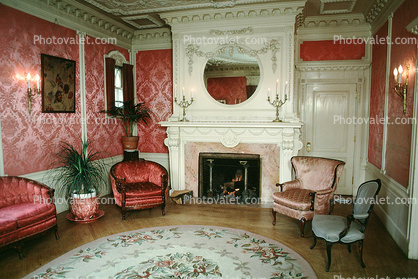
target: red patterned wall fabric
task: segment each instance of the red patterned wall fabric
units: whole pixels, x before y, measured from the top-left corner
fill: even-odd
[[[24,13],[4,5],[0,4],[0,34],[2,39],[0,43],[0,57],[2,65],[0,69],[0,109],[3,151],[5,173],[9,175],[20,175],[45,170],[50,163],[50,154],[62,139],[77,145],[81,136],[80,111],[79,65],[78,44],[47,44],[47,39],[51,40],[52,36],[59,37],[59,36],[76,39],[76,32],[66,28],[56,26],[52,23]],[[33,77],[37,74],[41,75],[41,53],[64,58],[76,61],[76,113],[41,113],[41,96],[34,100],[32,106],[32,115],[28,114],[28,101],[26,93],[27,83],[24,78],[28,71]],[[36,82],[32,80],[32,85]]]
[[[138,148],[141,152],[162,153],[168,153],[168,148],[163,144],[166,137],[166,128],[161,127],[158,122],[167,120],[172,115],[173,107],[173,103],[172,90],[173,86],[172,77],[172,49],[161,50],[143,51],[137,53],[136,60],[136,75],[137,97],[137,102],[146,102],[146,106],[150,108],[152,112],[151,116],[152,120],[146,125],[142,123],[138,124],[138,129],[139,143]]]
[[[406,115],[403,114],[403,103],[401,98],[395,94],[393,89],[394,81],[394,77],[391,73],[389,96],[389,107],[388,111],[389,121],[393,122],[398,120],[402,121],[401,124],[388,125],[387,149],[386,154],[386,174],[391,177],[402,185],[407,187],[409,179],[410,155],[411,148],[412,122],[407,120],[413,118],[413,110],[414,88],[417,47],[416,41],[403,44],[399,39],[404,38],[418,38],[406,30],[406,26],[416,18],[418,9],[418,1],[414,0],[406,0],[397,10],[394,14],[392,25],[392,38],[394,42],[392,45],[391,54],[390,69],[392,74],[394,68],[402,65],[405,70],[407,64],[410,68],[409,73],[407,103]],[[404,73],[403,79],[405,82],[406,73]]]
[[[383,123],[377,120],[383,119],[384,115],[385,93],[386,60],[387,46],[386,44],[375,44],[372,48],[372,61],[371,82],[370,105],[370,119],[374,119],[374,122],[369,124],[369,139],[368,158],[369,162],[378,168],[381,169],[382,157],[383,133]],[[379,37],[386,37],[388,26],[386,22],[375,35]]]
[[[98,113],[105,108],[105,102],[104,63],[104,59],[103,55],[108,53],[113,50],[117,50],[122,53],[127,61],[129,61],[129,54],[127,50],[110,44],[100,44],[94,43],[85,45],[85,58],[86,80],[86,101],[87,123],[87,135],[88,139],[93,141],[92,146],[98,150],[103,150],[107,152],[106,157],[114,156],[123,154],[123,150],[120,138],[126,134],[119,120],[105,117],[104,113]],[[89,42],[94,42],[94,38],[89,37]]]
[[[243,75],[242,77],[230,77],[208,78],[207,81],[207,89],[210,94],[214,99],[219,100],[226,100],[226,104],[234,104],[245,101],[247,99],[246,84],[246,79]]]
[[[365,55],[365,44],[348,44],[348,41],[345,42],[341,41],[326,40],[322,41],[307,41],[303,42],[300,46],[300,58],[304,61],[314,61],[337,60],[355,60],[362,59]]]

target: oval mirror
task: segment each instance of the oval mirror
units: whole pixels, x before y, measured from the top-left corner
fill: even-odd
[[[213,98],[223,104],[232,105],[241,103],[250,98],[255,91],[259,83],[260,77],[260,71],[258,62],[256,58],[245,53],[240,53],[234,48],[217,55],[207,61],[204,72],[204,80],[207,91]]]

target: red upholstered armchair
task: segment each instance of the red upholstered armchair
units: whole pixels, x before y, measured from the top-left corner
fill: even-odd
[[[304,237],[304,230],[306,221],[313,219],[314,215],[320,215],[329,214],[332,210],[334,193],[345,164],[343,161],[324,158],[301,156],[293,156],[291,161],[295,174],[295,179],[291,181],[275,185],[280,187],[281,191],[273,193],[273,226],[276,222],[276,212],[283,214],[301,221],[301,236]]]
[[[115,164],[110,171],[110,178],[113,192],[116,204],[121,207],[122,213],[122,220],[125,220],[125,215],[127,210],[137,210],[162,206],[162,215],[165,215],[165,205],[168,189],[168,174],[166,169],[158,163],[144,160],[136,160],[134,161],[125,161]]]

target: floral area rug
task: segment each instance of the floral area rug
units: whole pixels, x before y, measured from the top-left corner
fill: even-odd
[[[25,277],[28,278],[162,278],[317,278],[312,268],[301,256],[289,248],[278,242],[268,238],[242,230],[221,227],[205,226],[166,226],[168,227],[149,228],[108,236],[94,241],[73,250],[65,254]]]

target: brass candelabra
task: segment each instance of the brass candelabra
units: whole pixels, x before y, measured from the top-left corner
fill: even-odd
[[[174,100],[183,110],[183,118],[179,121],[187,122],[186,114],[185,109],[190,106],[193,102],[194,100],[193,95],[190,100],[191,101],[187,101],[185,95],[183,94],[181,101],[178,101],[177,96],[175,96]]]
[[[27,91],[28,103],[28,107],[29,115],[31,115],[31,111],[32,101],[37,98],[40,94],[40,87],[39,85],[40,79],[39,75],[36,75],[36,87],[35,85],[32,91],[31,86],[31,76],[29,73],[26,78],[26,79],[28,86]]]
[[[268,97],[268,102],[276,108],[276,118],[272,121],[275,122],[282,122],[282,121],[279,117],[279,108],[283,106],[286,103],[287,99],[287,94],[285,94],[285,96],[284,100],[282,100],[279,98],[279,94],[276,94],[276,98],[272,100],[271,100],[269,95]]]

